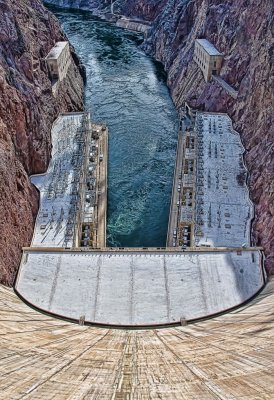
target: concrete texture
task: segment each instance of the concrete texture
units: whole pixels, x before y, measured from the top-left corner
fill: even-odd
[[[274,286],[271,282],[259,297],[248,306],[229,314],[213,319],[184,327],[134,331],[130,330],[104,329],[75,325],[40,314],[29,308],[16,297],[12,290],[0,286],[0,400],[46,400],[50,399],[61,400],[159,400],[272,400],[274,389],[274,358],[273,354],[274,342],[274,324],[273,317],[274,295]]]
[[[261,267],[261,255],[259,251],[227,252],[161,252],[107,251],[103,252],[87,251],[37,251],[25,250],[15,288],[25,300],[43,310],[78,320],[83,316],[87,322],[125,326],[179,323],[182,318],[195,319],[217,313],[240,304],[254,295],[264,284]]]

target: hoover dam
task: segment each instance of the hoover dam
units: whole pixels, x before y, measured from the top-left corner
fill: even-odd
[[[147,26],[144,44],[142,35],[129,31],[135,24],[112,24],[87,12],[50,8],[58,18],[65,33],[60,32],[58,23],[38,0],[20,2],[16,13],[10,12],[16,5],[9,0],[4,8],[0,5],[4,27],[15,25],[18,36],[7,28],[1,37],[5,67],[13,65],[19,73],[0,81],[4,101],[11,92],[17,108],[21,99],[24,108],[34,100],[32,114],[26,114],[25,125],[14,115],[13,119],[1,118],[0,131],[7,144],[0,146],[5,167],[2,196],[6,202],[2,204],[2,228],[1,282],[12,284],[15,275],[13,289],[0,285],[0,354],[0,399],[202,399],[261,399],[272,399],[274,390],[273,358],[273,279],[266,274],[271,265],[270,247],[258,238],[258,226],[262,213],[254,194],[254,174],[245,135],[233,110],[243,99],[243,88],[226,75],[229,62],[227,48],[207,32],[203,40],[194,28],[194,41],[190,38],[191,58],[185,52],[190,71],[195,71],[181,91],[196,89],[196,101],[186,95],[179,103],[172,77],[178,72],[161,58],[171,42],[152,54],[163,62],[167,71],[142,50],[150,52],[163,17],[170,22],[174,4],[183,16],[188,2],[179,5],[179,0],[154,2],[146,8],[144,0],[134,4],[130,1],[89,1],[88,7],[99,14],[115,8],[137,24]],[[197,76],[217,105],[215,90],[218,86],[219,106],[208,106],[195,80]],[[14,41],[24,56],[12,55],[9,40]],[[31,64],[26,55],[27,41],[31,43],[34,59]],[[51,31],[49,42],[40,32],[34,20],[40,20],[41,32]],[[84,77],[86,77],[85,110],[82,102]],[[35,114],[38,123],[27,133]],[[203,1],[198,14],[208,12]],[[189,21],[196,3],[187,9]],[[9,205],[5,195],[13,187]],[[167,28],[166,24],[159,32],[160,39]],[[20,267],[15,267],[20,249]],[[25,30],[26,15],[31,17]],[[26,112],[16,108],[20,117]],[[82,7],[77,0],[71,6]]]

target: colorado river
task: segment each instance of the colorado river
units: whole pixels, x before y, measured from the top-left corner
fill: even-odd
[[[162,68],[138,48],[142,38],[136,34],[126,31],[93,17],[89,13],[51,8],[60,21],[69,39],[74,46],[86,68],[87,74],[86,97],[86,110],[90,111],[94,120],[107,123],[109,130],[108,202],[108,220],[107,233],[109,246],[136,247],[165,246],[177,139],[177,115],[165,82],[165,75]]]

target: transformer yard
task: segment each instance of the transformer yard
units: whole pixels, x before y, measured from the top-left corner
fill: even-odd
[[[31,178],[32,182],[40,191],[40,206],[32,242],[32,247],[82,247],[89,248],[106,247],[106,216],[107,194],[107,157],[108,139],[107,128],[103,125],[92,124],[88,113],[73,113],[71,114],[61,114],[54,124],[52,131],[52,157],[47,172],[41,175],[36,175]]]
[[[251,224],[254,214],[254,207],[249,197],[249,192],[246,184],[247,172],[243,160],[244,149],[239,136],[233,129],[231,121],[227,114],[198,112],[191,116],[186,113],[182,121],[179,137],[176,168],[175,173],[167,242],[168,247],[179,247],[183,249],[199,247],[251,247]]]

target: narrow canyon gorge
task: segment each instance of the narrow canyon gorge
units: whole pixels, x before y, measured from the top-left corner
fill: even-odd
[[[239,132],[246,151],[245,162],[250,173],[249,180],[251,198],[255,205],[255,219],[253,225],[254,243],[264,247],[266,256],[266,266],[269,273],[274,272],[274,132],[274,21],[273,17],[274,5],[272,0],[232,0],[228,1],[212,0],[116,0],[115,11],[130,17],[135,17],[152,22],[152,30],[142,46],[145,51],[163,64],[168,74],[168,84],[173,100],[178,110],[187,102],[192,107],[207,111],[228,113],[233,120],[235,129]],[[239,92],[237,99],[233,98],[215,82],[206,83],[200,70],[193,60],[194,46],[195,39],[204,37],[211,41],[225,56],[220,76]],[[109,11],[110,1],[99,2],[86,0],[50,0],[49,3],[69,7]]]
[[[130,17],[140,18],[151,22],[151,31],[141,48],[163,64],[168,76],[168,83],[173,101],[179,111],[186,101],[191,106],[201,110],[228,113],[233,120],[235,129],[239,132],[246,150],[245,159],[250,174],[249,183],[252,201],[255,205],[255,218],[253,226],[254,243],[265,248],[267,272],[274,273],[274,108],[274,5],[272,0],[231,0],[227,1],[209,0],[116,0],[114,5],[115,11]],[[22,246],[29,245],[38,206],[38,195],[29,181],[29,175],[46,171],[50,155],[50,127],[59,112],[83,110],[83,82],[84,70],[72,47],[73,60],[66,78],[63,82],[55,98],[52,93],[51,84],[44,59],[55,42],[64,38],[57,19],[43,6],[41,0],[0,0],[0,39],[1,43],[0,62],[0,223],[0,270],[1,283],[12,285],[20,260]],[[206,83],[200,70],[193,60],[194,44],[195,39],[204,37],[211,41],[225,56],[220,76],[239,92],[237,99],[232,98],[215,82]],[[50,0],[46,2],[61,6],[109,12],[111,0]]]

